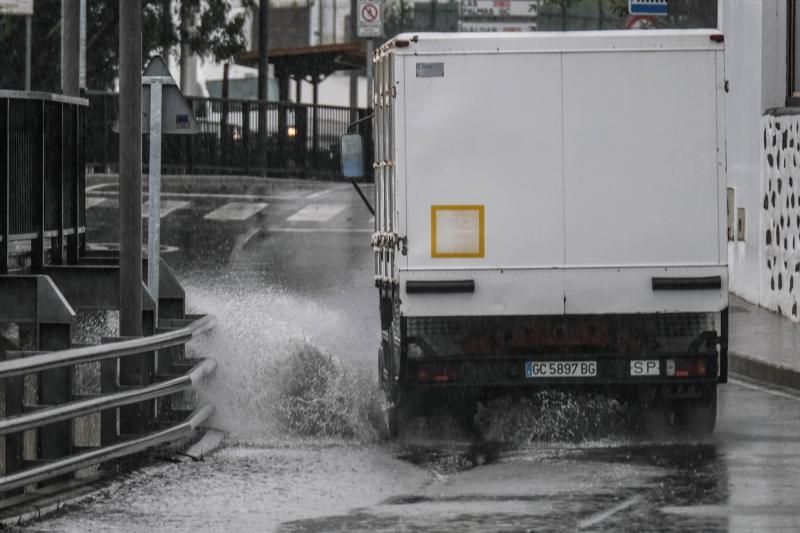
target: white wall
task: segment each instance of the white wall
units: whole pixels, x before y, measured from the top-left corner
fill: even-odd
[[[728,185],[736,190],[736,206],[746,209],[745,242],[729,242],[730,290],[752,302],[758,302],[760,297],[761,233],[759,220],[760,172],[760,148],[759,139],[761,130],[762,94],[761,64],[762,60],[763,5],[761,0],[739,0],[735,2],[720,2],[720,21],[726,44],[726,77],[731,85],[726,104],[727,166]]]

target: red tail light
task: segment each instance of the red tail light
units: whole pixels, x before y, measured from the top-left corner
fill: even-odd
[[[666,375],[672,377],[680,377],[684,378],[693,377],[705,377],[707,374],[707,367],[705,359],[692,358],[690,359],[671,359],[666,361]]]

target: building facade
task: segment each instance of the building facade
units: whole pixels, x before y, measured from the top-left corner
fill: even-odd
[[[726,114],[730,290],[746,299],[780,313],[796,321],[800,319],[799,300],[800,290],[800,108],[792,107],[798,104],[796,76],[800,71],[797,67],[797,0],[738,0],[719,3],[719,21],[726,40],[726,76],[729,86]]]

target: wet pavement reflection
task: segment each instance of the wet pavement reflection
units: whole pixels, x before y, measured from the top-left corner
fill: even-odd
[[[536,427],[535,438],[525,440],[525,428],[516,428],[513,439],[492,438],[474,442],[435,419],[419,426],[433,431],[421,431],[403,440],[387,442],[381,429],[382,404],[376,382],[378,327],[368,232],[372,222],[352,190],[318,182],[300,190],[275,186],[267,209],[247,221],[206,220],[205,214],[225,202],[211,196],[165,218],[163,243],[179,248],[167,257],[184,283],[193,309],[215,313],[221,321],[213,336],[191,347],[195,354],[216,357],[219,372],[203,392],[219,409],[212,424],[228,432],[228,447],[201,463],[155,464],[110,483],[85,500],[66,506],[60,514],[25,526],[30,531],[447,531],[697,531],[724,532],[800,531],[800,397],[739,382],[721,387],[718,429],[709,440],[656,442],[619,431],[619,426],[564,440],[562,432],[550,439]],[[115,209],[92,208],[88,214],[93,242],[114,240]],[[311,202],[345,206],[323,225],[287,219]],[[569,415],[599,417],[604,409],[618,409],[610,403]],[[490,415],[519,421],[505,406]],[[231,185],[228,192],[247,193],[246,185]],[[314,232],[324,227],[338,232]]]

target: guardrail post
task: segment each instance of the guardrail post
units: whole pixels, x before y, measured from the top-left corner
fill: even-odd
[[[69,402],[72,398],[73,367],[69,366],[41,372],[39,376],[39,405],[57,405]],[[72,421],[66,421],[52,424],[41,429],[39,443],[39,457],[45,459],[57,459],[71,454],[73,445]],[[70,324],[40,323],[38,327],[39,349],[47,351],[56,351],[69,349],[71,345],[71,328]]]
[[[101,361],[101,378],[100,388],[103,395],[110,394],[118,391],[118,359],[107,360]],[[109,446],[118,440],[117,427],[117,408],[113,408],[101,411],[101,446]]]
[[[153,383],[155,371],[155,351],[138,354],[119,359],[119,386],[144,386]],[[155,401],[147,401],[120,408],[120,434],[127,435],[141,434],[152,430],[154,426],[155,412]],[[142,297],[143,301],[142,320],[142,335],[146,337],[155,334],[155,306],[144,284],[142,284]]]
[[[10,434],[5,437],[5,475],[19,471],[24,468],[24,433],[19,432]],[[21,414],[23,411],[24,377],[6,378],[4,385],[5,401],[5,417]],[[8,354],[4,353],[5,361],[14,358]],[[11,495],[6,492],[5,496]],[[22,491],[18,490],[15,493]]]

